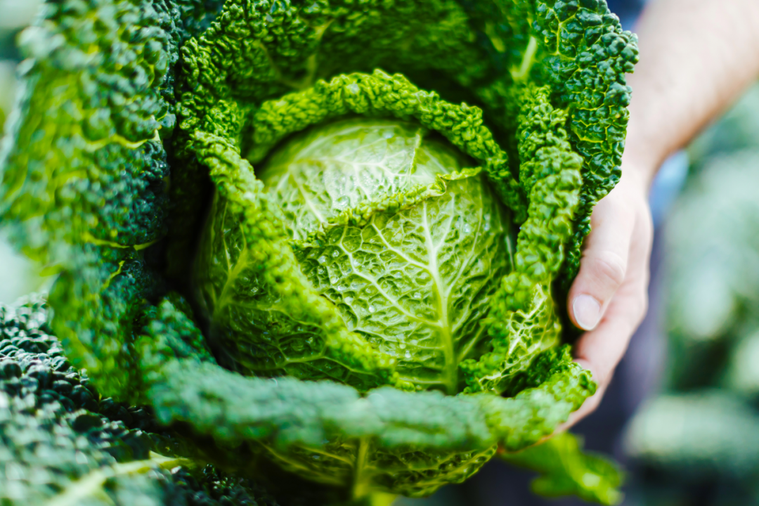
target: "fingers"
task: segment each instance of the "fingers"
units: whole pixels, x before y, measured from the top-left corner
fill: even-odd
[[[627,204],[626,199],[615,198],[614,192],[625,188],[618,188],[596,206],[591,219],[592,231],[586,240],[580,270],[569,292],[568,301],[569,316],[577,327],[584,330],[592,330],[598,325],[614,295],[625,280],[627,274],[631,240],[635,225],[635,213]]]
[[[587,400],[577,412],[573,413],[564,428],[572,425],[596,409],[612,378],[613,372],[627,349],[631,337],[642,321],[647,311],[648,301],[647,291],[649,274],[648,268],[653,231],[648,213],[638,214],[632,235],[626,279],[617,290],[600,322],[595,329],[582,335],[575,345],[574,352],[576,361],[591,372],[598,387],[596,394]]]
[[[585,402],[579,410],[572,414],[565,427],[573,425],[597,408],[611,380],[615,369],[625,352],[631,338],[647,311],[647,277],[635,277],[634,282],[626,283],[620,288],[599,325],[595,330],[585,333],[577,342],[574,350],[576,362],[586,369],[590,370],[598,388],[595,394]]]
[[[584,334],[576,343],[574,351],[576,361],[581,365],[592,372],[594,381],[600,385],[604,386],[610,382],[612,374],[617,365],[626,351],[630,338],[642,320],[647,308],[647,295],[645,291],[646,285],[645,280],[640,278],[632,283],[624,285],[619,291],[609,307],[602,321],[595,330]]]
[[[647,292],[649,273],[648,269],[653,232],[649,213],[637,213],[629,244],[629,254],[625,280],[616,291],[597,327],[593,331],[587,332],[575,344],[575,358],[583,365],[590,369],[597,383],[604,385],[610,381],[612,373],[627,348],[629,340],[646,314],[648,301]]]
[[[568,300],[570,317],[578,327],[587,330],[575,344],[574,351],[576,361],[591,372],[598,387],[596,394],[587,400],[562,428],[566,428],[596,409],[612,377],[613,372],[626,350],[631,337],[641,322],[647,310],[648,267],[653,235],[653,228],[646,196],[646,186],[634,178],[623,178],[619,185],[597,205],[592,216],[593,230],[586,241],[580,271],[569,292]]]

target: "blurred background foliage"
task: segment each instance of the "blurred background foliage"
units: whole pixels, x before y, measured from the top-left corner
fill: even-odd
[[[637,503],[648,506],[718,506],[759,504],[759,86],[753,87],[735,107],[688,148],[691,162],[688,180],[665,225],[664,329],[668,338],[668,356],[662,393],[645,404],[629,425],[625,437],[626,452],[638,462]]]
[[[16,67],[21,57],[16,45],[16,40],[20,31],[31,22],[42,0],[0,0],[0,134],[4,133],[5,126],[16,96]],[[40,276],[40,268],[30,263],[24,256],[16,253],[9,245],[0,227],[0,303],[11,303],[19,297],[28,293],[46,288],[50,282],[49,278]]]

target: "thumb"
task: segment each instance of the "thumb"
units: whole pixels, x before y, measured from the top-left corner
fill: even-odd
[[[568,312],[573,323],[579,328],[587,331],[595,328],[601,320],[608,305],[617,290],[624,281],[627,273],[630,243],[634,228],[634,213],[614,198],[613,192],[605,198],[601,200],[594,210],[591,220],[592,231],[586,239],[579,272],[569,292],[568,299]]]

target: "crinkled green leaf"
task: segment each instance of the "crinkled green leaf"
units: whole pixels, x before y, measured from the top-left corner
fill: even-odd
[[[514,377],[527,370],[537,354],[557,344],[561,330],[559,314],[552,287],[564,260],[564,250],[572,232],[571,221],[576,209],[581,185],[580,168],[581,158],[571,150],[565,129],[566,113],[551,106],[546,88],[525,87],[515,98],[521,105],[517,138],[521,163],[520,180],[529,194],[528,218],[522,225],[519,233],[514,262],[514,270],[503,279],[490,314],[488,330],[493,350],[477,360],[468,360],[461,365],[466,377],[468,391],[494,390],[500,392],[509,389]]]
[[[543,377],[513,398],[503,398],[489,394],[448,396],[438,392],[405,392],[389,387],[372,390],[363,396],[350,386],[329,382],[305,382],[290,378],[246,378],[208,363],[169,362],[164,369],[164,377],[153,385],[150,393],[159,419],[166,423],[173,421],[191,422],[195,430],[212,435],[219,444],[230,445],[228,459],[242,463],[262,451],[283,467],[323,483],[344,486],[358,479],[361,491],[384,490],[415,496],[428,494],[446,482],[462,481],[471,475],[493,455],[495,444],[500,443],[510,451],[517,451],[537,442],[550,433],[596,389],[588,373],[572,362],[569,352],[548,355]],[[237,445],[242,441],[250,442],[244,449]]]
[[[567,262],[562,270],[561,289],[566,293],[579,268],[583,240],[590,230],[590,215],[596,202],[610,191],[619,180],[631,92],[624,75],[631,72],[638,60],[637,38],[634,34],[622,30],[617,17],[609,11],[605,0],[529,1],[504,0],[489,2],[463,2],[479,32],[485,36],[480,39],[490,56],[506,70],[502,78],[478,88],[476,93],[503,121],[503,127],[513,136],[520,127],[519,110],[521,102],[515,98],[514,86],[523,83],[549,87],[552,106],[567,112],[568,120],[565,126],[572,149],[582,157],[583,184],[578,211],[573,217],[572,240],[567,246]],[[511,154],[522,153],[522,149],[516,147],[517,139],[510,139]],[[520,157],[521,164],[528,161]]]
[[[169,204],[165,189],[170,174],[162,139],[170,137],[175,123],[173,98],[178,46],[196,30],[204,29],[219,7],[219,1],[154,2],[91,0],[84,2],[69,1],[46,4],[39,20],[22,34],[21,43],[29,58],[22,65],[22,83],[17,105],[0,153],[0,216],[13,241],[36,260],[63,273],[49,301],[60,316],[52,323],[58,336],[67,343],[71,359],[99,381],[102,392],[123,396],[131,395],[140,379],[134,375],[129,348],[132,322],[144,300],[158,284],[143,260],[144,250],[166,233]]]
[[[72,367],[58,341],[47,328],[47,306],[43,297],[34,296],[10,306],[0,305],[0,502],[5,505],[92,506],[199,504],[210,506],[258,499],[260,504],[273,504],[251,482],[226,476],[200,461],[191,461],[185,458],[193,454],[183,441],[162,431],[148,409],[120,404],[109,398],[101,398],[93,388],[86,374]]]
[[[574,495],[586,501],[607,505],[613,505],[621,502],[622,495],[618,488],[622,482],[622,473],[614,463],[600,456],[583,452],[581,441],[576,435],[564,433],[552,437],[547,441],[516,453],[504,453],[499,456],[504,460],[512,464],[530,469],[540,474],[532,483],[532,490],[540,495],[551,497]]]

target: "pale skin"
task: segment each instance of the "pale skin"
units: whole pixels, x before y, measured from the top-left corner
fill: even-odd
[[[628,82],[633,89],[630,120],[622,166],[622,177],[616,188],[596,206],[591,219],[592,231],[586,240],[579,273],[569,292],[568,303],[570,317],[576,326],[586,331],[576,343],[574,352],[577,362],[592,372],[599,389],[572,417],[567,425],[574,424],[597,407],[632,336],[645,315],[647,308],[648,267],[652,243],[653,229],[648,201],[649,188],[658,168],[668,156],[686,145],[707,124],[722,112],[759,78],[759,0],[652,0],[645,10],[635,30],[639,35],[640,62]]]

